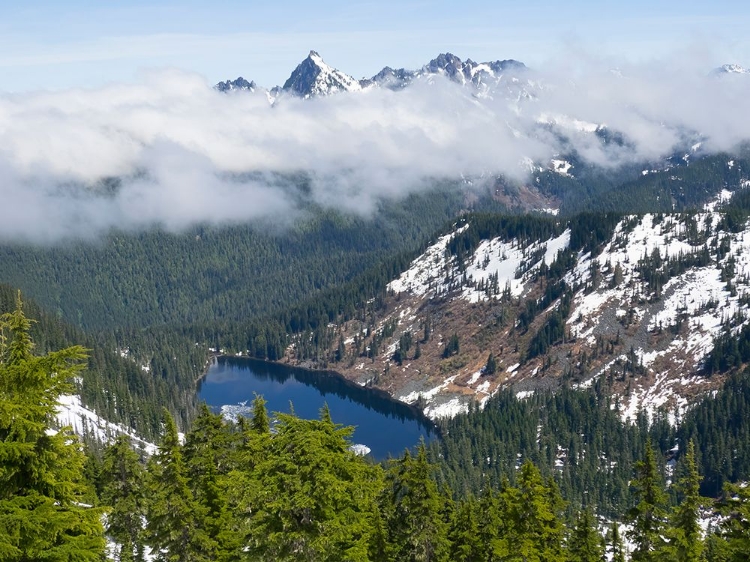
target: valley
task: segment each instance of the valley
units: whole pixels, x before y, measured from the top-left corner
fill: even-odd
[[[582,70],[576,75],[504,59],[477,62],[445,52],[412,69],[387,67],[361,80],[328,64],[312,50],[281,85],[269,88],[243,78],[216,83],[172,69],[154,73],[131,85],[0,97],[0,133],[9,143],[0,156],[0,267],[0,547],[0,559],[32,560],[45,549],[70,548],[76,560],[412,560],[547,560],[652,560],[724,562],[744,559],[749,509],[750,447],[750,144],[743,121],[748,73],[735,64],[684,75],[673,69]],[[65,531],[40,532],[47,516]]]

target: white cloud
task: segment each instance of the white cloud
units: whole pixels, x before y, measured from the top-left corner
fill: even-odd
[[[93,89],[0,96],[0,238],[44,241],[99,234],[111,228],[133,229],[159,225],[175,231],[201,221],[220,223],[287,216],[298,211],[288,190],[267,180],[269,172],[310,173],[310,198],[323,205],[368,212],[380,197],[398,197],[423,188],[436,178],[478,174],[503,174],[519,178],[525,173],[519,164],[525,156],[544,161],[560,150],[559,139],[539,129],[539,116],[556,116],[561,126],[567,123],[572,144],[587,161],[613,165],[633,159],[654,159],[671,152],[686,130],[704,135],[709,150],[725,150],[748,136],[750,113],[747,76],[708,78],[706,70],[668,62],[620,66],[620,73],[610,72],[611,64],[581,59],[576,64],[552,65],[531,76],[540,87],[535,100],[477,99],[469,90],[438,78],[398,92],[379,89],[312,100],[285,97],[272,107],[263,94],[219,94],[199,75],[172,70],[144,73],[137,82]],[[590,133],[577,131],[575,123],[604,124],[625,134],[634,145],[626,149],[602,146]],[[98,181],[114,175],[123,179],[117,192],[102,194]]]

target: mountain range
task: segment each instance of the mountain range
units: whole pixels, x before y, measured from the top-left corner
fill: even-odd
[[[314,49],[293,71],[283,86],[277,86],[266,91],[274,98],[283,93],[287,93],[304,98],[325,96],[337,93],[360,91],[375,87],[381,87],[397,90],[405,88],[417,80],[430,78],[436,76],[443,76],[459,84],[473,86],[480,93],[488,92],[504,82],[517,83],[527,69],[523,63],[512,59],[478,63],[470,59],[463,60],[450,53],[442,53],[425,65],[416,70],[396,69],[387,66],[370,78],[357,79],[327,64]],[[241,76],[234,80],[229,80],[215,84],[215,89],[222,92],[241,91],[255,92],[258,88],[254,81],[248,81]]]
[[[411,70],[386,66],[372,77],[358,79],[327,64],[318,52],[311,50],[308,56],[296,67],[283,85],[267,89],[260,88],[254,81],[249,81],[242,77],[217,83],[214,89],[223,92],[264,90],[272,100],[285,93],[304,98],[320,97],[343,92],[354,92],[376,87],[400,90],[419,80],[427,80],[436,76],[442,76],[456,83],[475,88],[479,95],[490,95],[500,84],[514,86],[515,94],[525,97],[532,97],[527,88],[520,87],[532,85],[525,73],[530,70],[524,63],[513,59],[498,60],[486,62],[476,62],[469,58],[464,60],[449,52],[440,54],[419,69]],[[749,70],[737,64],[725,64],[712,70],[712,75],[750,74]]]

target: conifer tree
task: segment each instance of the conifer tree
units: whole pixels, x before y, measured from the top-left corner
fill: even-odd
[[[256,395],[252,403],[253,414],[252,419],[251,426],[254,431],[259,434],[268,434],[270,430],[270,423],[266,407],[266,401],[261,395]]]
[[[189,487],[180,444],[175,423],[168,411],[164,410],[164,436],[158,452],[149,462],[147,490],[148,496],[146,537],[159,562],[189,562],[207,560],[206,553],[213,550],[214,544],[197,525],[196,516],[197,507]]]
[[[351,451],[349,438],[354,428],[339,426],[332,421],[328,408],[323,408],[320,420],[303,420],[288,414],[277,414],[276,432],[269,437],[267,453],[254,469],[245,487],[247,491],[242,512],[247,514],[250,533],[249,553],[253,559],[285,561],[300,560],[330,561],[337,560],[367,561],[373,540],[375,497],[380,485],[380,469],[368,465]]]
[[[732,562],[731,554],[727,540],[721,535],[719,530],[709,527],[705,538],[704,549],[702,556],[702,560],[709,562]]]
[[[625,549],[621,535],[619,530],[619,526],[617,522],[612,523],[611,536],[611,562],[625,562]]]
[[[546,484],[539,471],[528,459],[522,466],[518,478],[518,487],[508,487],[503,491],[504,503],[503,508],[505,512],[503,516],[508,522],[507,532],[500,538],[506,558],[516,556],[520,560],[556,560],[562,558],[563,529],[561,513],[564,506],[553,480]]]
[[[104,451],[100,476],[101,494],[101,501],[109,507],[106,519],[106,531],[119,545],[118,560],[131,560],[142,562],[144,558],[142,537],[143,531],[143,518],[145,514],[145,499],[142,487],[144,474],[144,470],[137,455],[133,450],[128,436],[121,435]]]
[[[233,445],[233,437],[220,414],[213,414],[204,403],[201,408],[190,432],[186,437],[184,449],[184,457],[189,486],[196,504],[195,518],[197,527],[210,539],[208,543],[211,547],[207,553],[211,559],[220,561],[232,559],[240,550],[242,535],[238,531],[231,513],[228,499],[229,493],[228,474],[235,464]]]
[[[702,503],[699,491],[700,483],[700,477],[697,467],[694,443],[690,440],[685,457],[678,467],[681,473],[673,485],[678,497],[678,503],[673,512],[671,519],[671,525],[666,533],[669,543],[665,550],[671,558],[680,562],[696,562],[701,559],[701,553],[703,549],[702,531],[699,523],[700,509]]]
[[[659,560],[659,551],[663,545],[662,537],[666,515],[664,506],[666,502],[666,496],[661,483],[656,463],[654,451],[650,441],[647,441],[644,459],[636,463],[636,477],[632,483],[637,504],[629,511],[629,519],[633,525],[628,535],[635,545],[631,558],[635,562]]]
[[[416,457],[412,457],[407,450],[402,458],[392,462],[386,474],[386,483],[383,507],[388,531],[389,559],[413,562],[431,562],[447,560],[449,553],[449,543],[447,537],[447,526],[440,515],[444,501],[431,474],[432,469],[427,460],[425,445],[421,442]]]
[[[568,555],[570,559],[579,562],[602,562],[604,555],[604,550],[601,538],[596,527],[596,522],[590,510],[584,509],[579,514],[569,539],[568,544]]]
[[[454,513],[449,536],[451,545],[450,554],[450,560],[456,562],[483,562],[485,558],[486,546],[482,542],[479,524],[479,503],[471,497],[460,503]]]
[[[721,513],[725,516],[721,524],[722,535],[726,542],[723,548],[716,549],[723,551],[730,562],[746,561],[750,550],[750,487],[746,486],[726,484],[723,498],[719,505]]]
[[[487,553],[485,560],[492,561],[500,559],[504,553],[504,544],[500,541],[500,537],[504,535],[507,521],[503,516],[506,512],[501,508],[503,496],[502,491],[506,490],[510,485],[505,478],[501,484],[501,494],[496,493],[491,485],[486,485],[480,498],[479,503],[479,511],[481,515],[479,519],[479,533],[480,541]]]
[[[61,394],[72,392],[70,379],[82,369],[82,361],[86,356],[83,347],[75,346],[41,356],[32,355],[33,345],[30,333],[31,322],[24,314],[19,291],[14,311],[0,317],[0,560],[11,562],[36,560],[57,561],[80,560],[99,560],[103,553],[104,545],[101,511],[82,504],[84,488],[80,479],[84,466],[84,456],[76,437],[66,428],[56,431],[50,429]]]
[[[484,369],[484,375],[494,375],[497,370],[497,362],[493,354],[490,353]]]

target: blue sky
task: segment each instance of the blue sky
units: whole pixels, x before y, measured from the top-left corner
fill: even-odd
[[[0,91],[15,92],[48,88],[95,87],[112,82],[133,81],[144,68],[175,67],[200,73],[211,83],[240,75],[269,87],[281,83],[311,48],[317,50],[332,65],[357,77],[370,76],[384,66],[416,68],[446,50],[476,60],[515,58],[535,67],[570,54],[636,61],[654,59],[695,58],[697,64],[739,63],[750,66],[750,2],[711,1],[633,0],[626,2],[569,0],[565,3],[542,0],[509,3],[471,0],[442,2],[380,0],[371,2],[325,0],[311,1],[149,1],[0,1]]]

